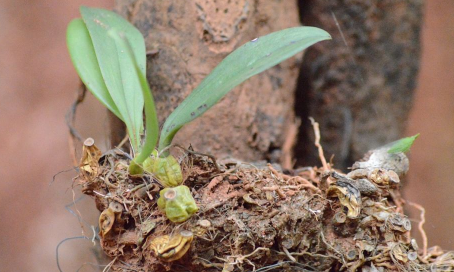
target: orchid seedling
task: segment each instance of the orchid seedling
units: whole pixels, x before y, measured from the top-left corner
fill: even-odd
[[[388,153],[391,154],[402,152],[404,153],[408,152],[416,139],[417,138],[418,138],[420,134],[419,133],[413,136],[403,138],[389,144],[386,146],[390,146],[389,147]]]
[[[182,186],[183,178],[179,163],[169,152],[169,148],[177,132],[184,126],[200,116],[213,106],[231,90],[249,78],[287,59],[317,42],[332,38],[326,31],[313,27],[296,27],[282,30],[252,40],[243,45],[227,56],[171,114],[165,121],[160,136],[154,101],[146,77],[146,54],[144,38],[138,29],[120,16],[113,12],[101,9],[80,7],[82,18],[73,20],[68,26],[67,35],[67,43],[72,61],[81,79],[91,93],[114,114],[125,123],[134,155],[129,167],[129,174],[134,175],[142,174],[144,170],[155,175],[164,187]],[[145,111],[145,134],[143,139],[143,111]],[[172,218],[178,218],[181,223],[182,217],[172,212]],[[195,203],[189,209],[193,214]],[[186,194],[190,194],[189,190],[180,190]],[[165,203],[160,203],[160,207],[165,207]]]

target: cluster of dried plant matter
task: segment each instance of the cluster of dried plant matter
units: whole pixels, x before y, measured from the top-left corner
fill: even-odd
[[[94,197],[98,209],[102,212],[99,220],[101,245],[105,253],[113,259],[111,268],[115,271],[331,271],[442,271],[454,270],[454,254],[436,248],[428,249],[425,240],[421,249],[410,235],[411,222],[403,213],[404,202],[399,193],[400,178],[408,169],[408,160],[400,153],[391,165],[391,158],[385,158],[386,164],[369,161],[382,155],[373,154],[381,150],[372,151],[363,162],[356,163],[352,172],[345,174],[335,170],[327,163],[322,168],[306,167],[284,174],[276,166],[228,161],[217,163],[210,158],[193,152],[183,152],[180,157],[186,185],[191,189],[200,211],[183,224],[171,223],[157,205],[158,193],[162,186],[151,176],[131,177],[128,173],[129,156],[118,150],[112,150],[100,156],[92,142],[88,141],[84,149],[86,153],[80,165],[81,172],[78,181],[84,193]]]

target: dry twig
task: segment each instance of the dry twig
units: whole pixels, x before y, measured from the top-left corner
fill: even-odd
[[[427,255],[428,241],[428,239],[425,231],[423,227],[423,226],[425,222],[425,209],[420,205],[416,203],[410,202],[412,201],[407,201],[407,203],[411,205],[420,211],[420,217],[421,221],[418,224],[418,229],[420,233],[423,240],[423,258],[425,259]]]
[[[324,156],[323,148],[320,143],[320,135],[319,124],[311,117],[309,118],[314,129],[315,137],[315,145],[318,149],[319,156],[323,166],[324,171],[326,171],[331,170],[331,169]]]
[[[77,96],[70,108],[67,112],[65,116],[65,121],[70,133],[69,139],[68,144],[69,142],[69,147],[74,166],[78,166],[78,162],[75,151],[75,140],[80,141],[78,142],[83,142],[83,138],[74,126],[76,113],[77,108],[79,104],[83,102],[86,93],[86,89],[85,84],[81,83],[77,91]]]
[[[282,147],[281,164],[283,168],[288,169],[292,169],[293,167],[292,156],[293,158],[293,152],[292,152],[294,145],[295,145],[298,134],[298,129],[301,123],[301,119],[298,119],[291,123],[288,129],[286,138]]]

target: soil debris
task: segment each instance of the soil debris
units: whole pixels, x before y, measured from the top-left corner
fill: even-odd
[[[128,176],[129,155],[113,150],[104,154],[96,160],[82,159],[81,166],[90,166],[86,171],[82,171],[77,180],[84,193],[93,197],[100,212],[99,224],[102,249],[112,259],[111,270],[117,271],[355,271],[446,271],[454,269],[454,253],[435,248],[427,249],[426,242],[421,250],[410,234],[411,222],[402,212],[405,204],[399,193],[399,176],[405,175],[404,166],[383,164],[373,166],[361,164],[349,173],[341,173],[327,163],[321,168],[307,167],[283,173],[271,165],[259,166],[232,160],[221,162],[195,152],[183,152],[179,160],[182,166],[185,186],[189,187],[198,207],[198,211],[184,223],[174,223],[167,219],[164,212],[158,208],[159,192],[162,187],[153,175],[146,174],[141,177]],[[403,164],[409,160],[402,159]],[[97,175],[93,176],[94,168]]]

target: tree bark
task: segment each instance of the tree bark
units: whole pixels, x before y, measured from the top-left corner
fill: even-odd
[[[155,98],[160,124],[222,59],[230,52],[244,43],[258,36],[299,24],[298,7],[303,24],[323,28],[333,36],[333,41],[320,43],[308,50],[302,66],[299,62],[301,55],[250,79],[230,93],[217,105],[203,116],[182,129],[173,142],[186,145],[191,144],[196,150],[212,154],[218,157],[229,156],[248,161],[273,158],[282,147],[294,120],[295,112],[302,122],[295,151],[298,165],[319,165],[316,151],[313,146],[313,132],[307,117],[313,116],[320,124],[322,143],[328,158],[333,155],[335,166],[341,168],[348,167],[370,149],[399,138],[404,130],[416,83],[420,51],[419,37],[422,19],[422,2],[418,0],[373,0],[369,1],[353,0],[329,1],[301,0],[297,1],[261,0],[189,0],[185,1],[117,0],[116,10],[135,24],[144,35],[148,52],[147,74]],[[300,66],[301,70],[296,93],[295,88]]]
[[[313,131],[306,117],[311,116],[319,122],[325,154],[328,158],[334,155],[335,166],[342,168],[347,167],[360,158],[369,150],[400,138],[404,130],[413,99],[420,59],[420,31],[422,23],[422,0],[373,0],[369,1],[355,0],[329,1],[299,0],[302,24],[324,28],[334,37],[332,42],[320,43],[312,47],[306,52],[299,79],[295,108],[297,114],[303,121],[299,136],[296,152],[299,165],[313,165],[318,163],[317,153],[313,145]]]
[[[144,35],[148,52],[147,74],[154,96],[161,126],[165,119],[220,61],[236,48],[248,41],[271,32],[300,25],[296,1],[262,0],[226,0],[222,1],[210,0],[163,1],[145,0],[119,0],[116,4],[116,10],[134,24]],[[281,147],[285,139],[286,129],[293,121],[293,108],[294,94],[301,56],[292,58],[261,74],[250,79],[227,95],[223,100],[200,118],[183,128],[177,135],[173,142],[186,145],[191,144],[195,150],[212,154],[219,157],[230,156],[244,160],[263,160],[271,150]]]

